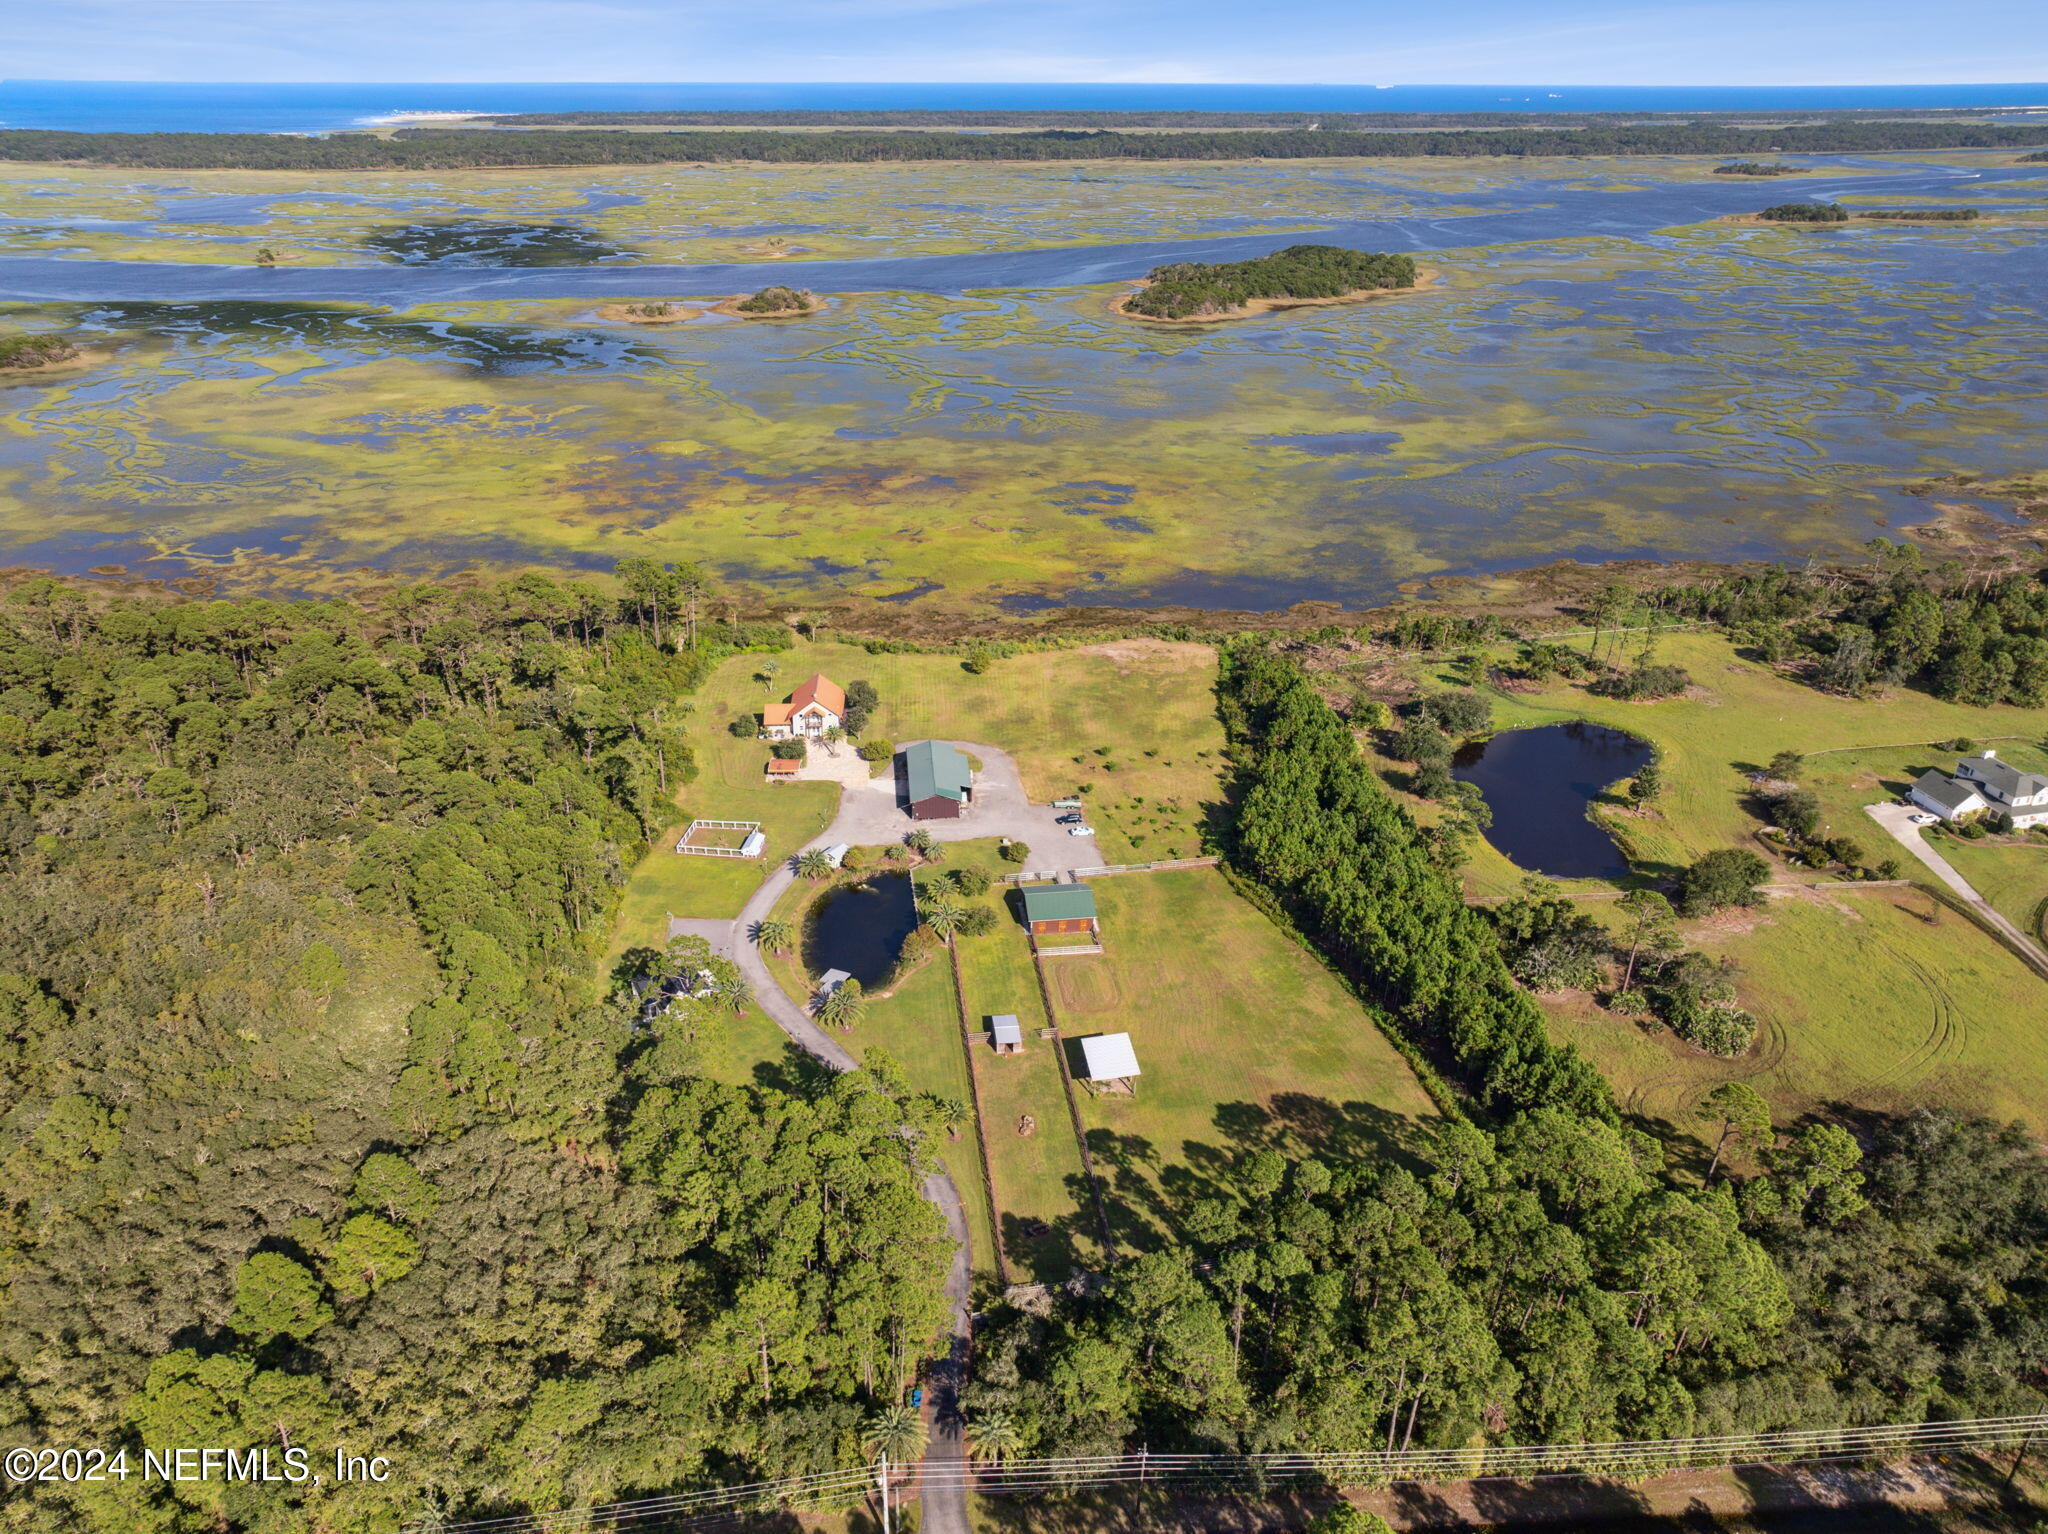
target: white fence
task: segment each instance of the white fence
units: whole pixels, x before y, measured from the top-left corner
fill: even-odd
[[[1211,867],[1217,866],[1220,860],[1215,856],[1188,859],[1162,860],[1153,862],[1118,865],[1105,865],[1072,870],[1071,877],[1077,879],[1135,873]],[[1029,871],[1003,876],[1007,883],[1017,884],[1056,881],[1070,876],[1067,870]]]
[[[750,821],[699,819],[691,822],[676,845],[675,852],[684,855],[736,858],[760,856],[760,848],[755,839],[759,832],[759,823]],[[700,831],[726,830],[746,832],[739,847],[700,846],[690,845],[690,838]]]

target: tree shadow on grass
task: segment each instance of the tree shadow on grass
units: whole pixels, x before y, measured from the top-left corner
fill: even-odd
[[[785,1041],[779,1059],[755,1063],[752,1074],[756,1085],[806,1100],[814,1099],[827,1090],[838,1073],[792,1041]]]
[[[1688,1174],[1696,1181],[1703,1181],[1711,1159],[1711,1153],[1697,1135],[1671,1120],[1648,1114],[1626,1114],[1626,1125],[1646,1135],[1658,1144],[1664,1156],[1667,1171],[1679,1175]],[[1702,1125],[1703,1130],[1713,1126]]]
[[[1189,1160],[1223,1177],[1232,1161],[1243,1154],[1269,1149],[1295,1157],[1306,1155],[1341,1160],[1391,1158],[1415,1170],[1421,1169],[1428,1132],[1422,1122],[1361,1099],[1341,1103],[1306,1092],[1281,1092],[1267,1104],[1237,1102],[1218,1104],[1213,1121],[1228,1144],[1227,1150],[1188,1144]]]
[[[1119,1251],[1149,1247],[1155,1243],[1161,1230],[1172,1231],[1177,1227],[1160,1181],[1164,1171],[1158,1149],[1145,1137],[1099,1128],[1087,1132],[1087,1143],[1097,1179],[1101,1183],[1111,1239]]]
[[[1001,1236],[1013,1283],[1034,1281],[1057,1284],[1091,1265],[1083,1250],[1092,1251],[1096,1243],[1092,1207],[1047,1221],[1007,1212],[1000,1214]],[[1077,1176],[1069,1180],[1077,1184],[1081,1179]],[[1079,1190],[1085,1200],[1086,1187]]]

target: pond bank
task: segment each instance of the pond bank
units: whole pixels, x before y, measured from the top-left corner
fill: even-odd
[[[1609,831],[1591,817],[1590,810],[1613,784],[1634,776],[1653,760],[1653,748],[1642,738],[1609,726],[1579,720],[1502,732],[1461,749],[1453,760],[1453,777],[1477,785],[1494,817],[1486,839],[1518,867],[1554,878],[1625,879],[1631,872],[1629,861]]]

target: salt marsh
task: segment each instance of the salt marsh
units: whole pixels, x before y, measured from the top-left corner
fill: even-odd
[[[443,575],[483,564],[595,569],[634,553],[705,560],[768,597],[890,601],[923,610],[1024,612],[1066,602],[1268,608],[1311,599],[1364,604],[1429,575],[1498,571],[1563,557],[1782,558],[1838,556],[1927,514],[1901,483],[1961,469],[1996,474],[2038,468],[2048,339],[2039,233],[2023,224],[1815,231],[1713,223],[1732,198],[1707,161],[1624,166],[1380,165],[1111,167],[1125,221],[1030,202],[1024,170],[1070,181],[1077,167],[795,167],[837,181],[831,205],[801,218],[740,188],[757,170],[701,172],[750,231],[808,222],[801,243],[828,252],[863,234],[861,177],[955,176],[957,201],[1033,211],[972,234],[987,250],[921,250],[921,228],[878,239],[887,259],[655,267],[659,240],[613,221],[642,217],[653,196],[637,172],[555,189],[588,212],[558,215],[627,261],[517,267],[400,244],[419,259],[287,270],[0,259],[15,323],[79,330],[113,360],[74,377],[0,381],[0,542],[10,563],[218,579],[244,589],[319,589],[383,572]],[[1161,332],[1110,315],[1116,284],[1172,251],[1228,257],[1284,242],[1235,230],[1205,238],[1175,218],[1331,218],[1339,179],[1375,198],[1435,199],[1426,217],[1379,203],[1333,238],[1427,248],[1442,285],[1385,306],[1302,310],[1236,325]],[[601,323],[598,300],[739,291],[782,277],[833,295],[821,316],[765,326],[709,317],[658,329]],[[2019,208],[2048,184],[2019,170],[1877,162],[1826,169],[1832,187],[1922,201],[1975,185]],[[416,209],[340,203],[357,235]],[[503,203],[458,210],[492,222],[557,215]],[[274,204],[211,210],[271,218]]]

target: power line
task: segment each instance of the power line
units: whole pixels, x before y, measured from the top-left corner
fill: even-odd
[[[1918,1453],[1969,1451],[2018,1444],[2048,1432],[2048,1413],[2028,1416],[1638,1441],[1386,1451],[1303,1451],[1256,1454],[1142,1454],[1035,1458],[996,1464],[944,1461],[908,1465],[890,1483],[903,1494],[962,1487],[987,1496],[1148,1484],[1260,1490],[1291,1485],[1337,1486],[1580,1475],[1638,1477],[1682,1469],[1878,1458]],[[575,1534],[579,1530],[628,1528],[660,1521],[675,1527],[731,1518],[734,1514],[853,1500],[877,1486],[876,1467],[862,1466],[741,1485],[708,1488],[587,1508],[452,1522],[415,1522],[403,1534]]]

